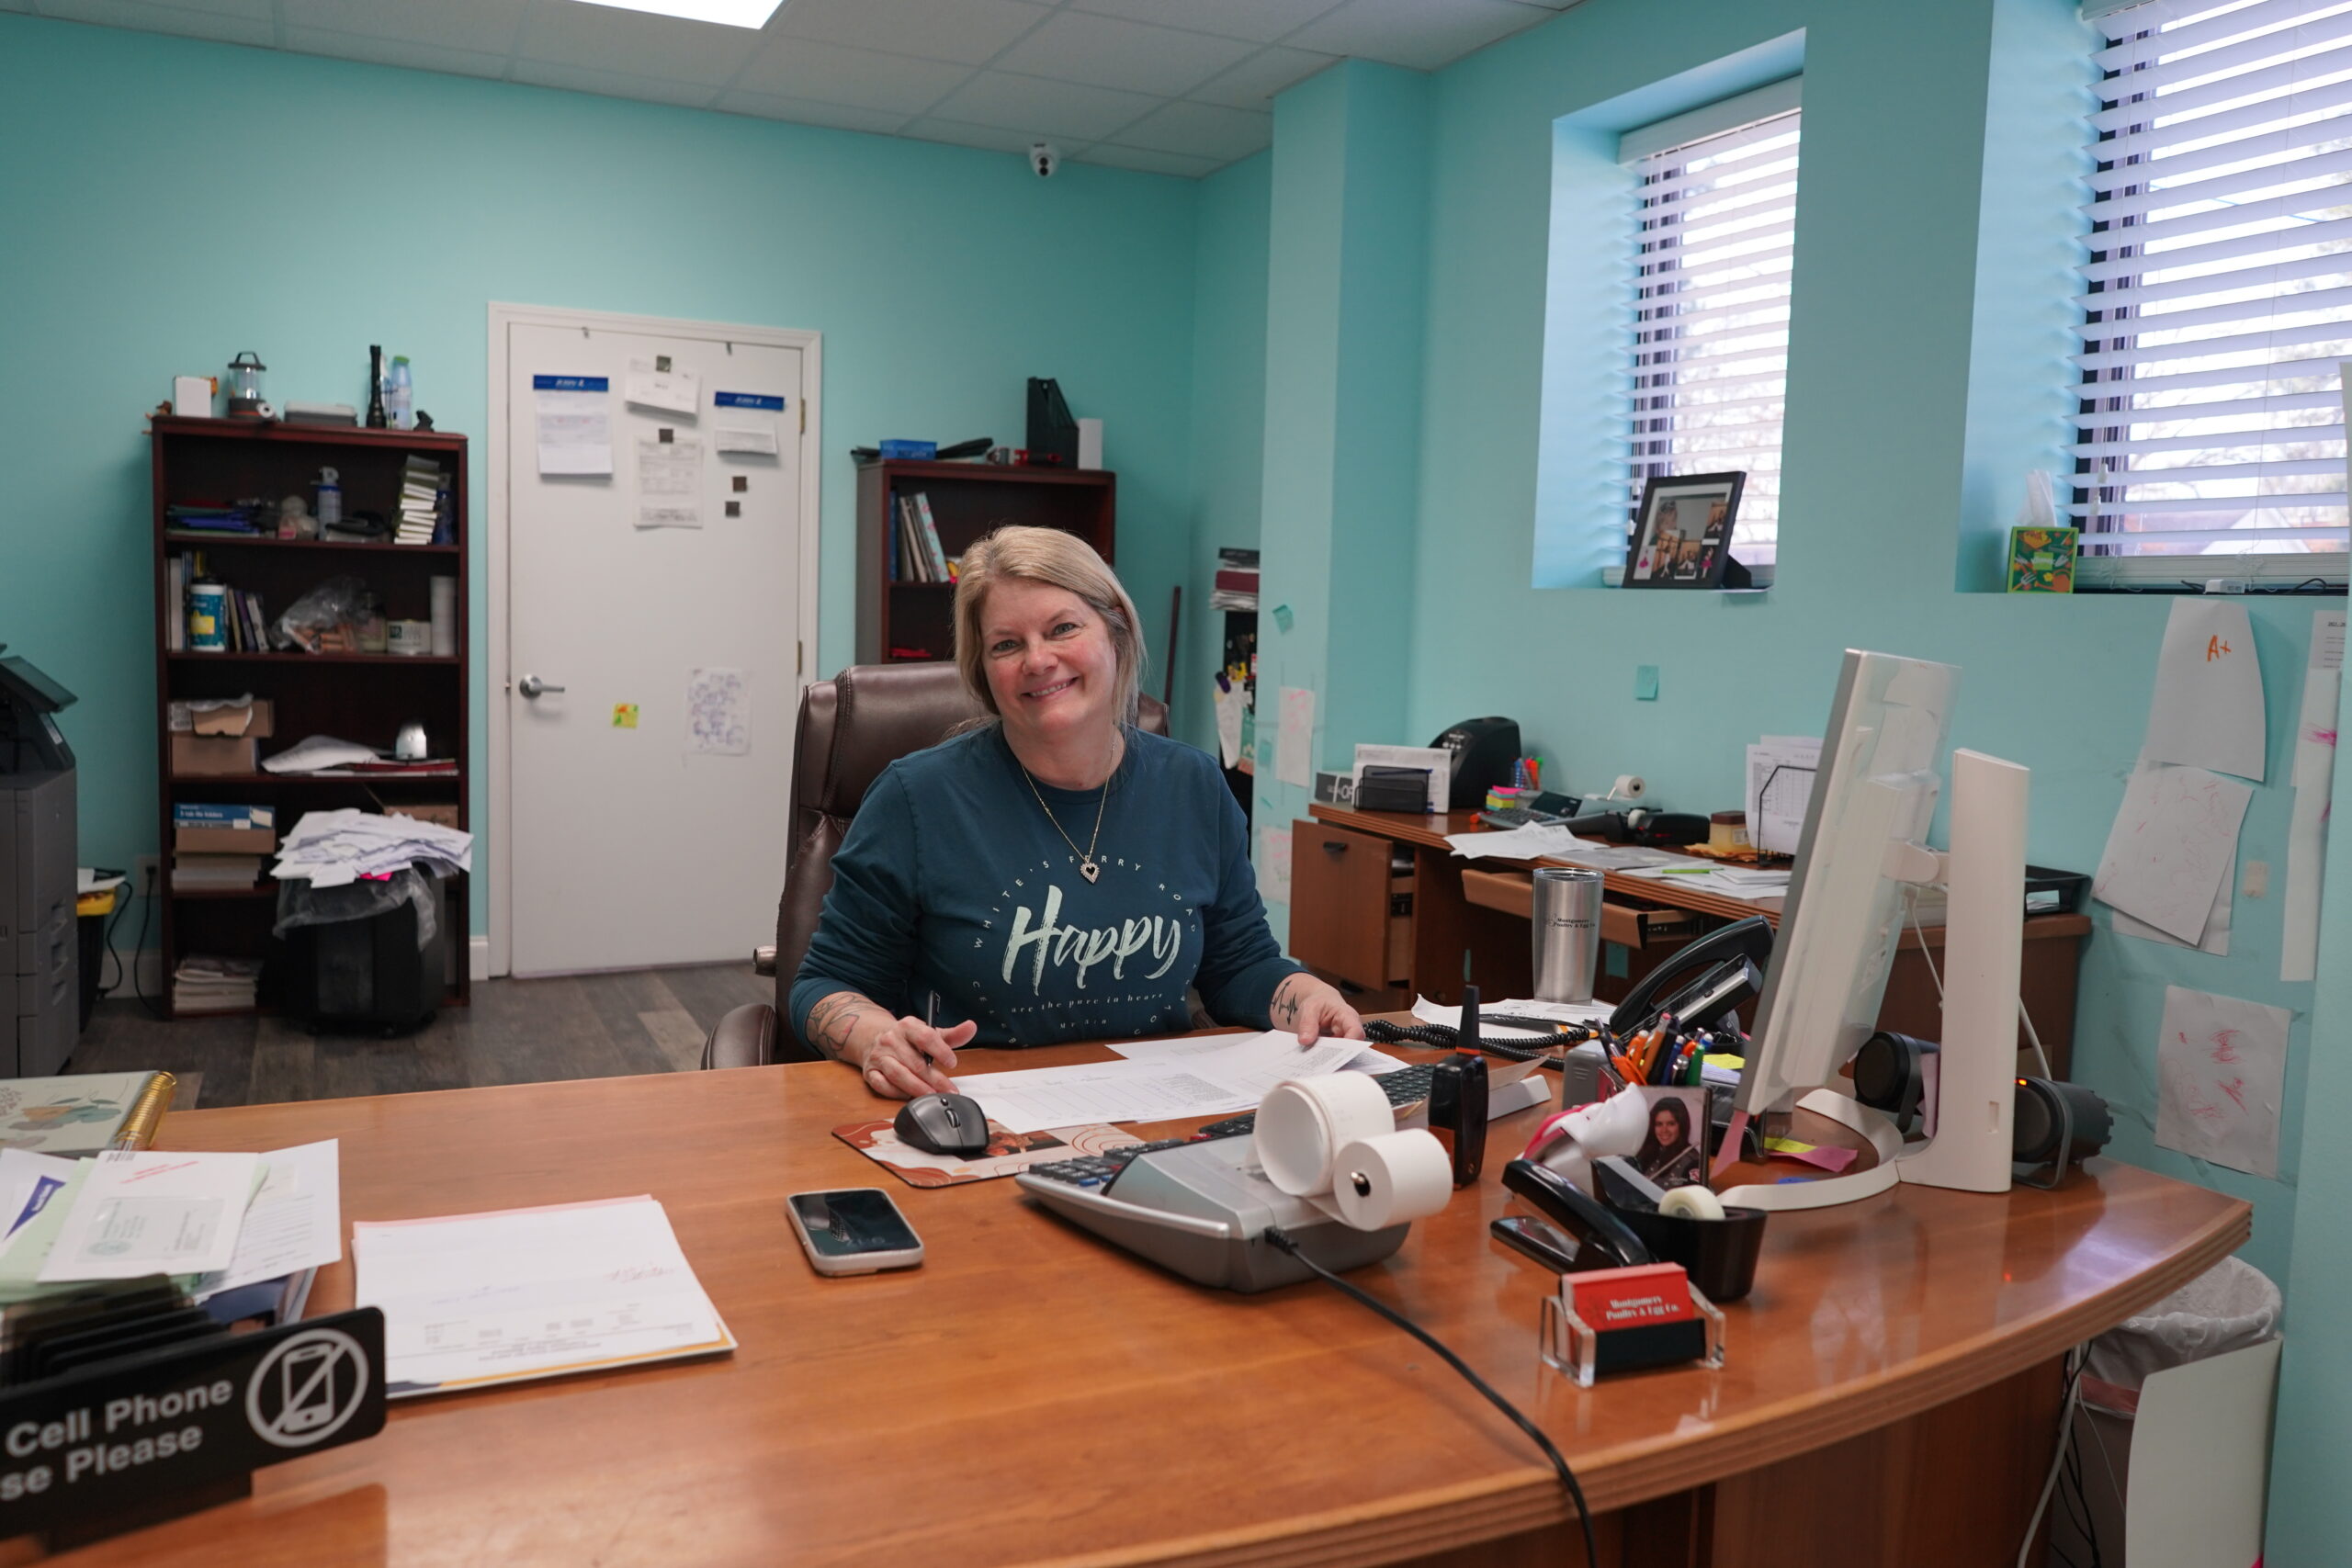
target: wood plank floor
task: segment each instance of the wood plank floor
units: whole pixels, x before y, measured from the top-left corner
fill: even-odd
[[[722,1013],[745,1002],[774,1002],[774,981],[754,976],[747,964],[476,982],[470,1007],[444,1009],[427,1029],[396,1039],[311,1034],[279,1015],[156,1021],[136,1001],[101,1001],[65,1068],[69,1073],[153,1069],[202,1074],[200,1102],[206,1108],[696,1069],[707,1031]]]

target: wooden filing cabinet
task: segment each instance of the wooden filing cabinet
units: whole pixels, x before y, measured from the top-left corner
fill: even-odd
[[[1302,819],[1294,823],[1289,948],[1296,960],[1367,992],[1386,991],[1408,980],[1412,886],[1411,852],[1390,839]]]

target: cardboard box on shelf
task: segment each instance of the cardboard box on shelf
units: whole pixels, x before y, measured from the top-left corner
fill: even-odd
[[[384,807],[385,814],[404,816],[431,824],[454,829],[461,828],[458,806],[453,803],[406,803]]]
[[[270,699],[255,699],[247,706],[194,711],[185,700],[171,703],[170,728],[173,733],[211,737],[266,739],[274,735],[274,709]]]
[[[170,735],[170,765],[174,777],[204,777],[257,773],[258,770],[257,739],[250,734],[240,737],[209,737],[176,733]]]

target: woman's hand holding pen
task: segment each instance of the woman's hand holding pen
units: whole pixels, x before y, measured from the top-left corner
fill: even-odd
[[[969,1021],[942,1030],[910,1016],[899,1018],[865,1043],[859,1061],[863,1080],[869,1091],[885,1098],[910,1099],[934,1092],[954,1092],[956,1087],[948,1073],[956,1064],[956,1048],[968,1043],[977,1031],[977,1023]]]

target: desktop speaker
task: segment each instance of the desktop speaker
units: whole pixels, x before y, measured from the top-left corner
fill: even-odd
[[[2105,1100],[2095,1091],[2081,1085],[2033,1077],[2018,1077],[2012,1124],[2017,1179],[2029,1185],[2054,1189],[2070,1167],[2099,1152],[2112,1137],[2112,1116]]]
[[[1904,1133],[1910,1133],[1919,1118],[1925,1096],[1927,1059],[1939,1051],[1938,1044],[1894,1032],[1881,1031],[1871,1035],[1853,1059],[1854,1098],[1863,1104],[1889,1114]]]

